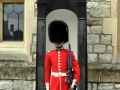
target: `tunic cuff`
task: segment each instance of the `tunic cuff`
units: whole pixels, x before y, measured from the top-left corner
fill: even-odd
[[[49,90],[49,83],[45,83],[46,89],[47,90]]]

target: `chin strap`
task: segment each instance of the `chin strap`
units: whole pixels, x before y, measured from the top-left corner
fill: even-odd
[[[54,43],[56,45],[54,46],[58,48],[61,47],[64,43],[63,41],[62,43],[58,45]]]

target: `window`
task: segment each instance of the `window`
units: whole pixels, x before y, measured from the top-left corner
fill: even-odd
[[[23,25],[24,21],[24,4],[22,3],[4,3],[3,6],[3,41],[23,41],[24,24]]]

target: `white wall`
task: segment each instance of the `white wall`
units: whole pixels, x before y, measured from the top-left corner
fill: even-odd
[[[48,26],[51,21],[56,20],[62,20],[66,22],[69,28],[69,35],[72,52],[73,50],[76,57],[77,59],[77,18],[76,14],[73,14],[75,13],[71,11],[66,9],[57,9],[59,10],[55,10],[48,14],[47,18],[46,19],[46,52],[50,50],[56,48],[53,46],[55,45],[51,43],[48,38]],[[67,42],[64,46],[64,48],[68,49],[68,44]]]

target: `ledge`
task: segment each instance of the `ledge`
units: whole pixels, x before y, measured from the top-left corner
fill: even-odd
[[[13,61],[15,62],[18,61],[16,62],[21,61],[28,61],[28,56],[25,54],[0,54],[0,61],[8,61],[6,62],[11,61],[9,62]]]
[[[120,65],[119,65],[115,64],[117,65],[111,64],[88,64],[88,82],[120,82]]]
[[[34,62],[0,62],[0,79],[3,80],[17,80],[15,79],[19,80],[17,79],[21,80],[25,79],[26,80],[35,80],[36,74],[36,63]]]
[[[24,80],[22,79],[29,80],[35,80],[36,74],[36,63],[35,61],[33,62],[0,62],[0,79],[3,80],[22,80],[20,79]],[[120,82],[120,65],[118,64],[114,65],[116,64],[88,64],[88,82]]]
[[[31,62],[25,61],[27,62],[23,61],[12,61],[6,62],[8,61],[3,61],[1,62],[0,60],[0,68],[4,68],[4,67],[8,68],[13,67],[27,67],[25,68],[30,67],[36,67],[36,62],[35,61]]]
[[[15,79],[24,80],[22,79],[29,80],[35,80],[36,72],[36,68],[34,67],[0,67],[0,79],[3,80],[7,80],[5,79],[12,80],[17,80]]]

